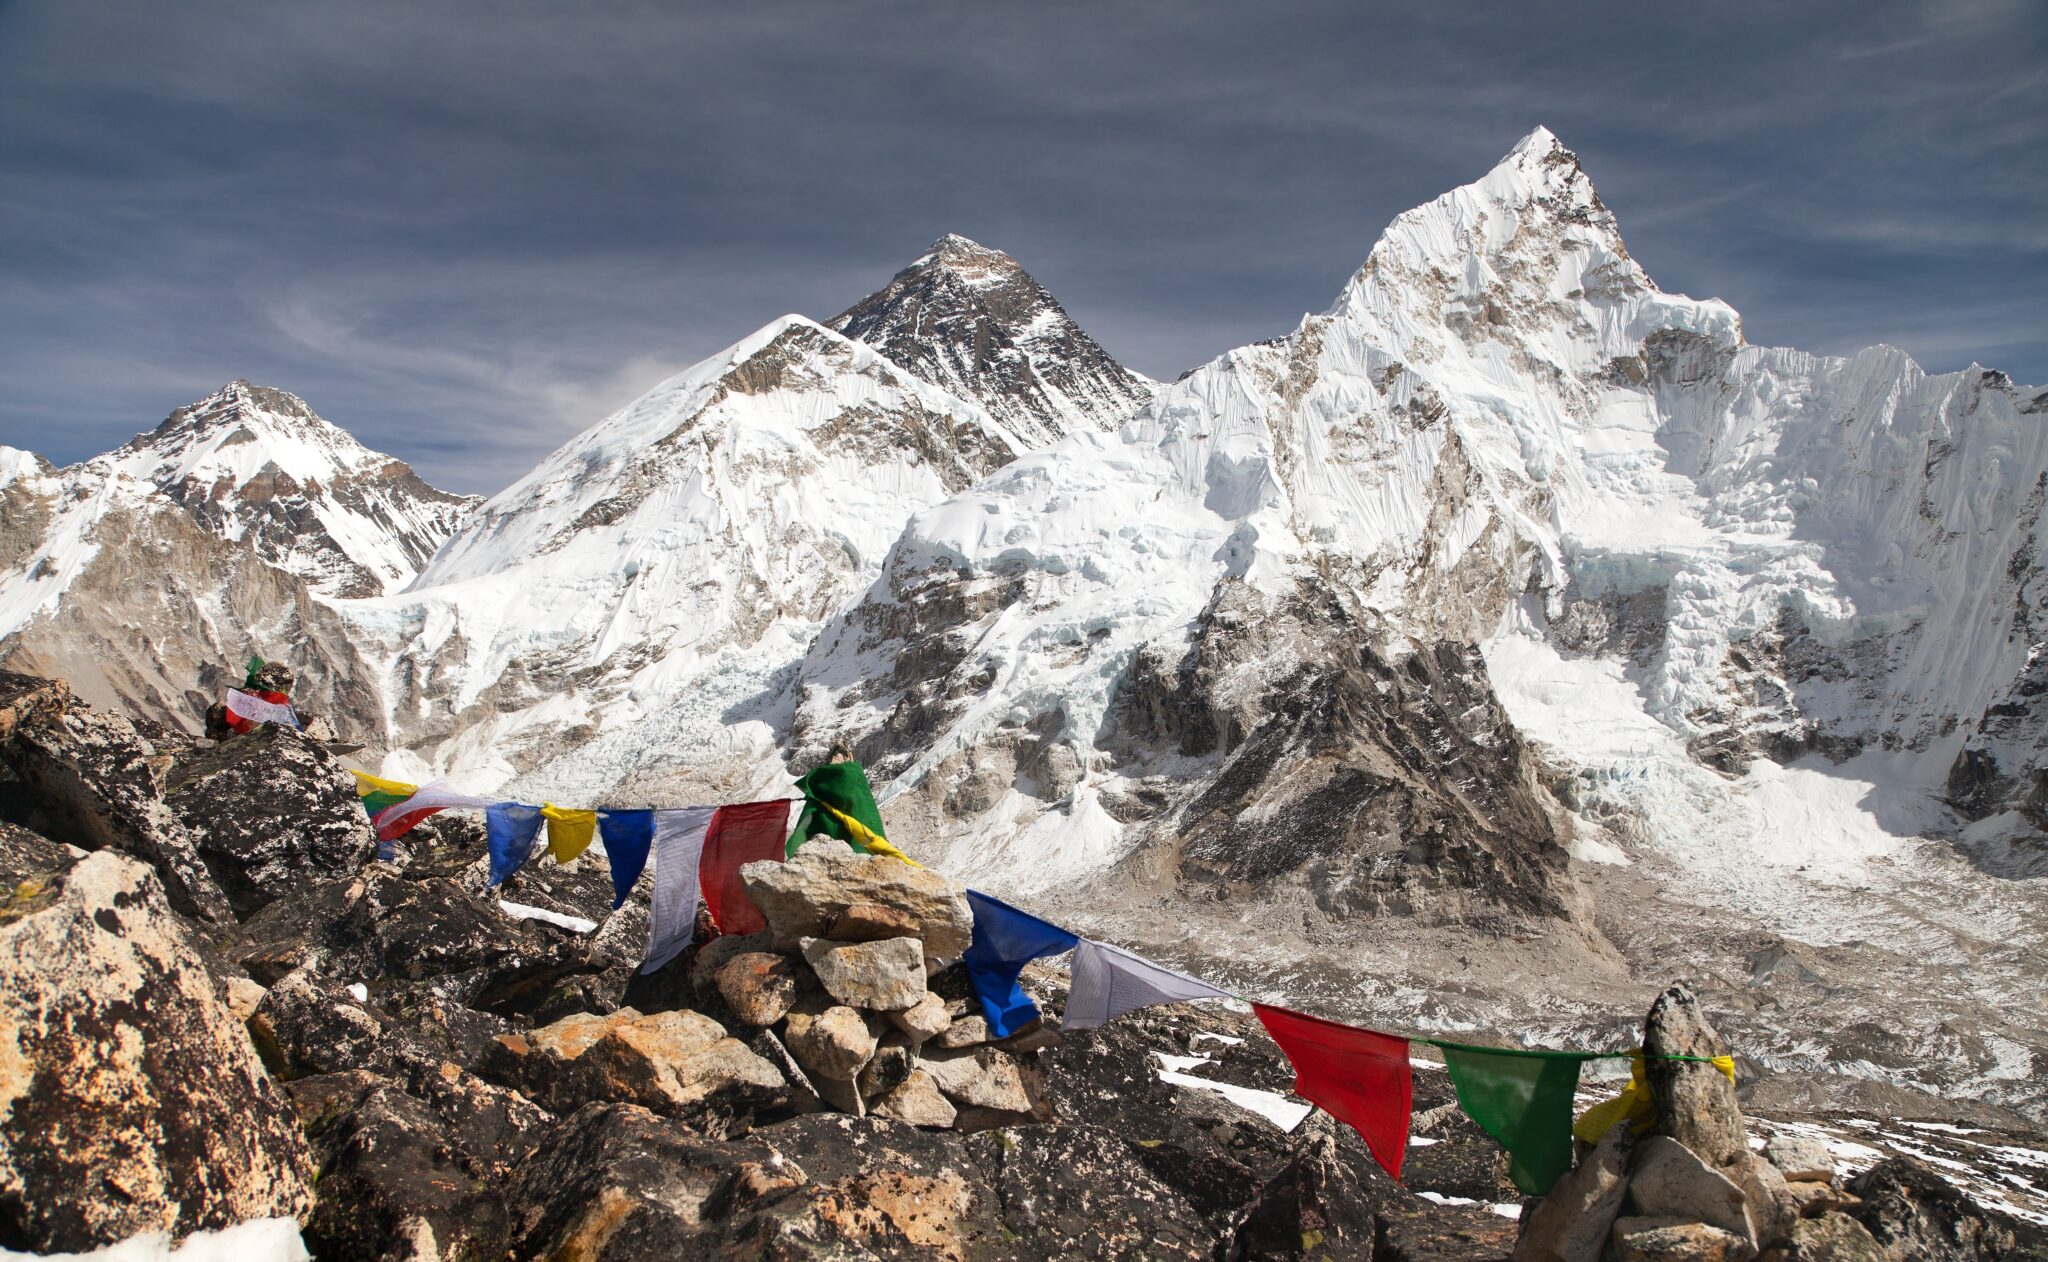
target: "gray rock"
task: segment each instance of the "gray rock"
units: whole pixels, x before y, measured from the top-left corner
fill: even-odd
[[[1634,1145],[1631,1127],[1617,1124],[1529,1213],[1513,1255],[1515,1262],[1599,1262],[1628,1188],[1628,1162]]]
[[[943,1093],[957,1105],[1019,1113],[1031,1111],[1034,1103],[1026,1090],[1017,1062],[1005,1053],[985,1048],[930,1052],[920,1062],[920,1067],[931,1076]]]
[[[316,975],[309,969],[300,969],[287,976],[266,991],[248,1022],[250,1036],[275,1075],[284,1080],[360,1069],[381,1070],[387,1067],[379,1048],[386,1035],[384,1022],[337,983]]]
[[[940,1090],[930,1074],[921,1069],[913,1069],[900,1084],[876,1098],[870,1111],[873,1115],[921,1127],[950,1128],[955,1122],[956,1110]]]
[[[2014,1232],[1924,1163],[1909,1157],[1891,1157],[1850,1180],[1848,1190],[1862,1201],[1849,1211],[1885,1249],[1890,1258],[1918,1262],[1989,1262],[2018,1256]]]
[[[1662,1135],[1651,1135],[1638,1145],[1628,1188],[1629,1197],[1638,1215],[1706,1224],[1737,1236],[1755,1250],[1756,1232],[1743,1189],[1677,1141]]]
[[[825,937],[841,915],[856,905],[874,905],[903,913],[917,928],[915,935],[931,958],[946,959],[962,955],[971,941],[972,917],[963,888],[931,869],[919,868],[885,856],[855,854],[841,847],[807,846],[787,862],[763,861],[745,865],[740,872],[749,897],[763,914],[778,949],[793,949],[803,937]]]
[[[1680,983],[1663,991],[1648,1014],[1645,1031],[1646,1071],[1659,1112],[1657,1132],[1678,1141],[1711,1167],[1730,1168],[1749,1152],[1744,1121],[1734,1084],[1713,1065],[1696,1060],[1671,1060],[1672,1056],[1707,1058],[1729,1054],[1729,1048],[1707,1021],[1692,990]]]
[[[1826,1143],[1817,1136],[1780,1132],[1768,1139],[1763,1155],[1789,1180],[1831,1182],[1835,1179],[1834,1159]]]
[[[906,1080],[917,1063],[917,1058],[900,1033],[892,1032],[884,1036],[882,1043],[858,1076],[857,1084],[864,1099],[872,1100],[894,1089]]]
[[[148,1230],[183,1235],[255,1218],[302,1215],[311,1207],[313,1163],[296,1117],[263,1066],[150,868],[123,855],[101,851],[61,873],[61,889],[46,906],[0,924],[0,1237],[37,1252],[90,1250]]]
[[[1862,1224],[1844,1214],[1826,1213],[1816,1218],[1795,1223],[1785,1241],[1762,1255],[1764,1262],[1890,1262],[1890,1256]]]
[[[1728,1172],[1743,1189],[1760,1248],[1765,1248],[1785,1238],[1800,1215],[1800,1202],[1794,1197],[1784,1175],[1762,1155],[1750,1151]]]
[[[39,707],[29,720],[17,723],[11,739],[0,745],[0,753],[53,820],[60,837],[90,850],[115,849],[132,855],[155,867],[172,908],[216,925],[231,926],[236,922],[228,899],[203,862],[194,838],[163,799],[163,777],[170,765],[126,718],[68,703],[61,708]]]
[[[842,1004],[875,1011],[901,1011],[915,1006],[926,997],[923,946],[917,938],[902,937],[846,944],[808,937],[799,943],[805,959],[828,993]]]
[[[934,1046],[943,1049],[957,1049],[977,1046],[988,1042],[990,1033],[985,1017],[977,1013],[968,1015],[953,1017],[947,1029],[936,1035],[932,1040]]]
[[[1653,1218],[1623,1218],[1614,1225],[1614,1246],[1619,1262],[1747,1262],[1758,1255],[1755,1247],[1742,1237],[1702,1223]]]

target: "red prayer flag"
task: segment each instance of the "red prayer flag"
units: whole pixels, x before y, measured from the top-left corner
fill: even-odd
[[[699,881],[703,899],[720,935],[753,933],[767,928],[765,919],[747,896],[738,869],[748,862],[783,859],[788,828],[789,802],[780,800],[719,807],[708,827],[699,866]]]
[[[1398,1181],[1409,1133],[1412,1105],[1412,1074],[1407,1039],[1351,1027],[1281,1008],[1252,1004],[1256,1014],[1297,1071],[1294,1092],[1358,1131],[1381,1166]]]

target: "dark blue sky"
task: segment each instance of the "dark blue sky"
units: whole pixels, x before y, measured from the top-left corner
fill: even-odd
[[[1015,254],[1115,356],[1167,378],[1236,344],[1280,334],[1330,302],[1391,216],[1479,175],[1539,122],[1578,151],[1638,258],[1665,289],[1730,300],[1751,340],[1837,353],[1889,341],[1938,371],[1977,361],[2048,383],[2048,9],[2039,0],[1669,6],[1218,3],[469,3],[0,0],[0,440],[66,462],[104,450],[238,375],[301,393],[324,415],[451,489],[493,491],[611,408],[786,310],[827,318],[877,287],[940,232],[958,231]]]

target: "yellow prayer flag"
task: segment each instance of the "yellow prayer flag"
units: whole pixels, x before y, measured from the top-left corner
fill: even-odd
[[[1637,1136],[1647,1133],[1656,1124],[1657,1114],[1645,1071],[1645,1059],[1642,1053],[1631,1054],[1631,1081],[1618,1096],[1593,1106],[1580,1116],[1572,1128],[1574,1137],[1586,1143],[1595,1143],[1616,1124],[1626,1118]],[[1733,1056],[1716,1056],[1709,1062],[1734,1084],[1736,1078]]]
[[[855,818],[825,803],[813,801],[816,807],[826,812],[845,828],[858,844],[871,853],[880,854],[895,858],[914,867],[923,866],[910,858],[886,839],[875,833]]]
[[[586,850],[593,840],[597,823],[597,813],[592,810],[573,810],[560,808],[550,803],[544,803],[540,811],[547,822],[549,855],[559,863],[570,862]]]
[[[374,793],[390,794],[402,799],[411,796],[419,790],[417,785],[383,778],[350,768],[350,772],[357,779],[359,796],[368,796]]]

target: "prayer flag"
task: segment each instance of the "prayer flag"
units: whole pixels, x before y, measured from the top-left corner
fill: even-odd
[[[1575,1095],[1581,1065],[1591,1054],[1483,1048],[1430,1040],[1441,1049],[1462,1109],[1509,1152],[1509,1177],[1526,1195],[1543,1196],[1572,1167],[1572,1131]]]
[[[1032,959],[1058,954],[1075,948],[1081,941],[1076,935],[971,889],[966,893],[973,915],[972,941],[962,960],[984,1012],[993,1038],[1004,1038],[1038,1018],[1038,1008],[1017,983],[1023,966]]]
[[[1062,1023],[1062,1030],[1082,1030],[1098,1027],[1114,1017],[1148,1006],[1214,997],[1228,997],[1228,993],[1198,979],[1164,967],[1112,945],[1082,939],[1071,963],[1071,987]]]
[[[605,847],[615,893],[614,910],[622,906],[647,863],[654,833],[654,810],[605,810],[597,812],[599,831]]]
[[[409,797],[379,812],[373,819],[379,841],[390,841],[402,836],[427,817],[446,809],[469,809],[486,810],[494,804],[491,800],[453,792],[443,781],[436,780],[422,787]]]
[[[1656,1124],[1657,1112],[1653,1094],[1647,1080],[1644,1054],[1630,1053],[1631,1081],[1617,1097],[1592,1106],[1579,1116],[1573,1127],[1573,1137],[1590,1144],[1597,1144],[1609,1129],[1625,1119],[1630,1123],[1633,1133],[1639,1137],[1648,1133]],[[1710,1057],[1709,1062],[1726,1075],[1732,1085],[1736,1081],[1733,1056]]]
[[[502,802],[489,807],[486,813],[486,822],[490,867],[488,885],[499,886],[518,870],[530,857],[542,820],[540,808],[512,802]]]
[[[650,940],[639,972],[652,973],[670,961],[692,943],[700,891],[700,861],[709,829],[720,808],[703,806],[652,812],[654,879],[651,909]],[[615,887],[620,869],[614,868]],[[606,850],[612,850],[608,833]]]
[[[894,858],[915,867],[923,867],[883,837],[871,831],[857,820],[828,805],[819,804],[817,810],[846,830],[854,846],[866,852]]]
[[[848,761],[822,764],[797,781],[797,788],[811,807],[829,807],[830,811],[807,809],[789,839],[786,853],[793,855],[805,840],[820,833],[837,838],[861,850],[868,849],[845,821],[847,817],[877,838],[886,836],[870,784],[860,763]]]
[[[594,837],[597,824],[597,812],[590,810],[568,810],[546,802],[540,810],[547,822],[548,852],[558,863],[569,863],[586,850]]]
[[[357,782],[359,798],[367,814],[372,818],[386,808],[403,801],[418,791],[418,785],[386,779],[350,769]]]
[[[259,694],[236,689],[227,689],[224,707],[229,714],[250,724],[266,722],[298,730],[302,727],[285,694],[272,692]]]
[[[1295,1092],[1351,1127],[1362,1137],[1383,1169],[1398,1182],[1408,1139],[1412,1106],[1412,1073],[1407,1039],[1352,1027],[1277,1007],[1253,1003],[1253,1010],[1296,1070]]]
[[[720,935],[755,933],[767,927],[765,920],[747,895],[738,870],[747,863],[784,858],[784,841],[789,818],[789,802],[778,800],[720,807],[707,831],[699,867],[700,891]]]

